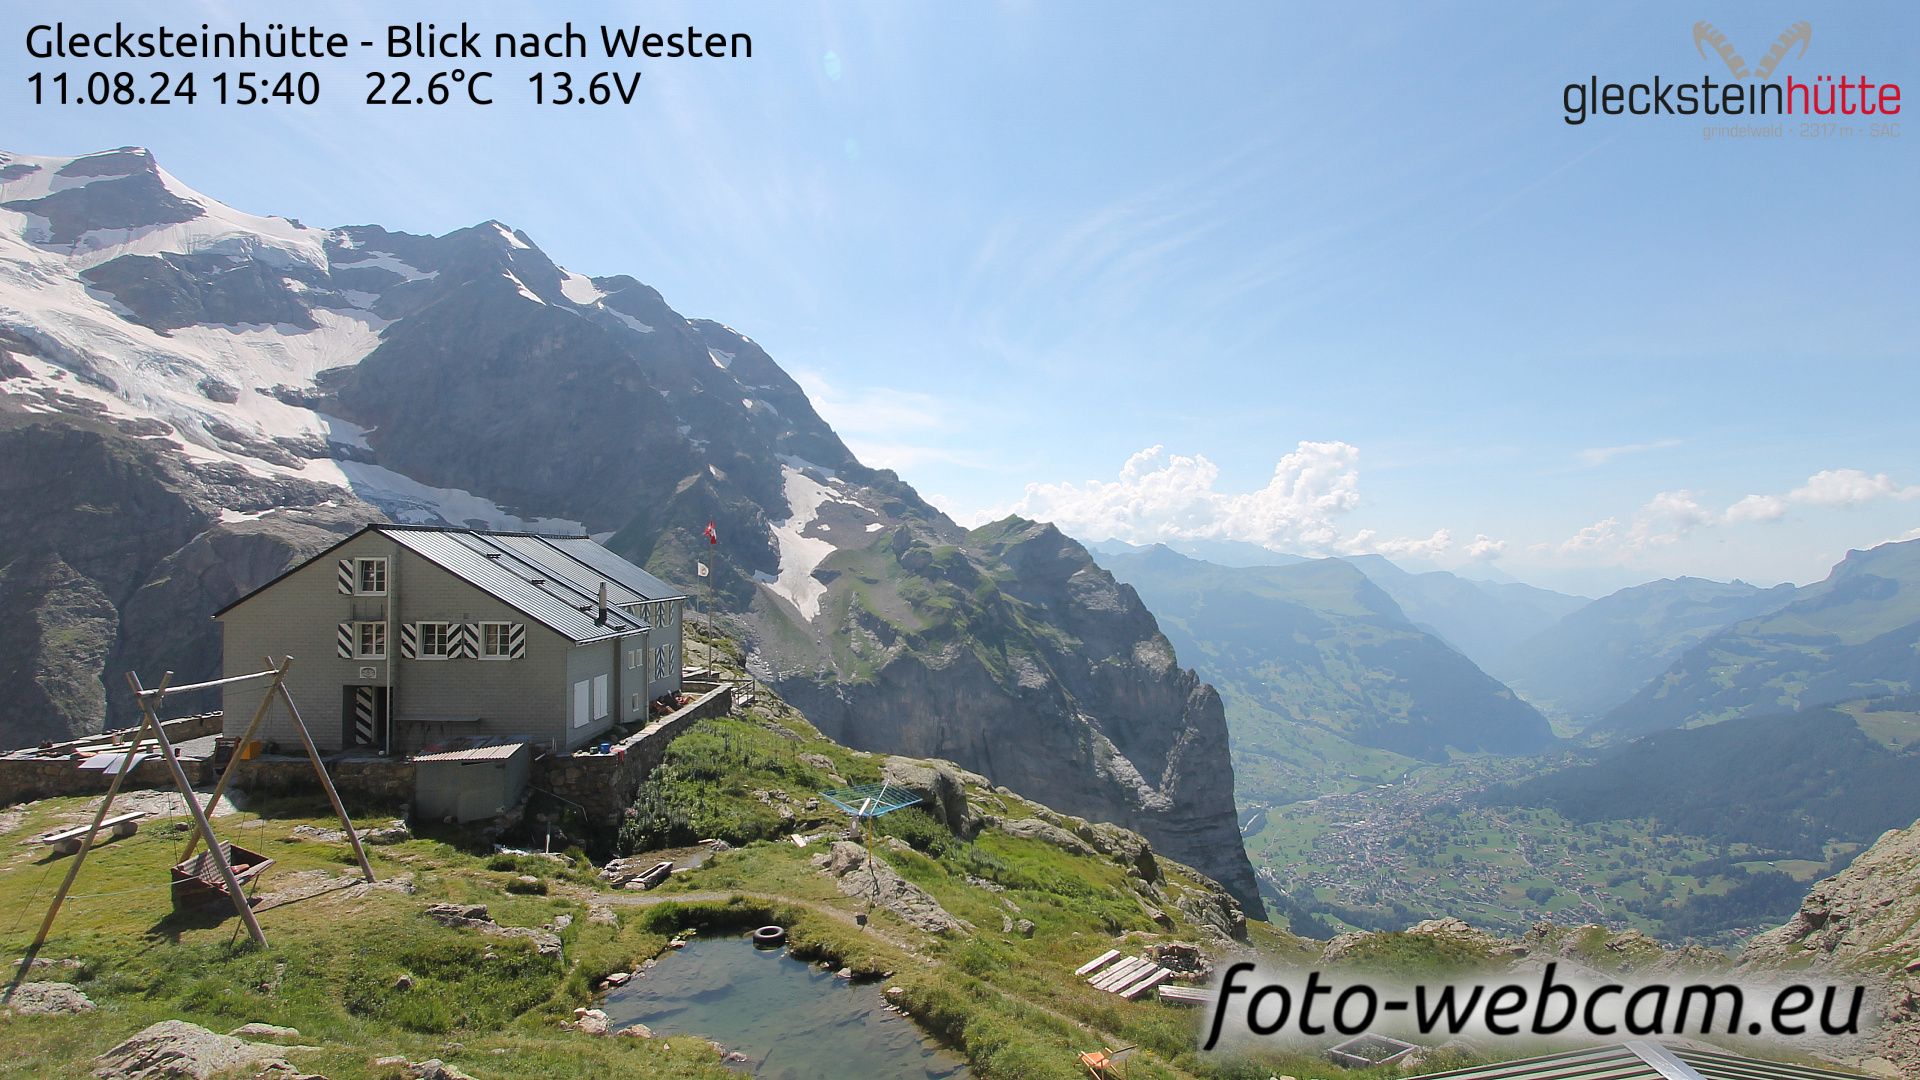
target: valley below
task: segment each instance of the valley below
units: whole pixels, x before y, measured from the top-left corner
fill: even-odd
[[[1299,933],[1322,938],[1348,930],[1386,930],[1449,915],[1502,934],[1520,935],[1542,921],[1563,925],[1597,924],[1713,946],[1729,946],[1791,914],[1809,885],[1843,867],[1862,845],[1842,842],[1827,845],[1819,858],[1785,857],[1762,846],[1668,831],[1649,818],[1575,822],[1550,809],[1482,805],[1488,792],[1502,783],[1572,766],[1571,755],[1549,760],[1481,759],[1418,767],[1398,780],[1267,809],[1263,826],[1246,840],[1269,906]]]

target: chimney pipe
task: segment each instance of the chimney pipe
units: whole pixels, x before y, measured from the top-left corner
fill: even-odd
[[[604,625],[608,617],[609,590],[606,581],[601,581],[598,593],[598,611],[595,625]]]

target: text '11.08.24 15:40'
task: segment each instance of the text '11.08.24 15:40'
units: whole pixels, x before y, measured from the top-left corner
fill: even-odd
[[[33,72],[26,77],[32,105],[146,106],[239,105],[315,105],[323,98],[321,75],[313,71],[283,72],[224,71],[204,76],[191,71]],[[431,72],[399,70],[366,72],[364,104],[381,106],[491,105],[501,100],[492,71],[457,68]],[[636,99],[643,73],[606,71],[580,75],[565,70],[527,75],[520,102],[537,105],[631,105]]]

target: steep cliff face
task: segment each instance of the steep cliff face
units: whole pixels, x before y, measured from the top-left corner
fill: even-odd
[[[816,623],[790,622],[763,637],[761,660],[778,689],[828,735],[856,747],[955,760],[1003,785],[1068,813],[1125,825],[1223,884],[1252,913],[1263,911],[1234,820],[1233,784],[1223,707],[1215,691],[1178,666],[1172,648],[1134,592],[1094,565],[1084,549],[1052,526],[1012,518],[969,533],[903,525],[867,548],[837,551],[816,576],[828,579]],[[822,651],[804,632],[841,645]]]
[[[0,578],[0,746],[17,746],[93,732],[138,717],[124,679],[129,669],[151,678],[173,669],[185,680],[211,674],[219,667],[219,633],[209,613],[379,513],[336,490],[291,481],[265,482],[233,466],[190,467],[178,458],[178,444],[160,437],[130,435],[109,423],[39,419],[0,431]],[[210,696],[173,700],[181,710],[218,707]]]
[[[324,230],[228,208],[171,178],[144,150],[124,149],[75,159],[0,157],[0,434],[22,432],[0,480],[0,566],[23,554],[50,552],[96,587],[118,617],[100,673],[109,711],[123,669],[211,672],[218,641],[207,614],[343,529],[370,518],[590,533],[670,580],[692,583],[750,644],[755,662],[830,732],[877,749],[951,757],[1063,810],[1135,827],[1169,855],[1217,877],[1253,912],[1259,904],[1234,821],[1231,772],[1219,699],[1180,667],[1145,609],[1054,530],[1017,521],[969,535],[890,472],[862,466],[761,346],[722,323],[681,317],[654,290],[627,276],[589,278],[560,268],[525,235],[495,221],[432,238],[365,226]],[[0,733],[17,743],[19,718],[0,714]],[[724,541],[715,551],[700,536],[710,520]]]

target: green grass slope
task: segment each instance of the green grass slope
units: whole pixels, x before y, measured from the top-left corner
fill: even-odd
[[[1795,589],[1790,584],[1764,589],[1742,582],[1724,583],[1686,577],[1656,581],[1614,592],[1569,614],[1514,649],[1500,669],[1510,685],[1545,711],[1582,727],[1631,698],[1635,692],[1662,673],[1686,651],[1729,625],[1777,610],[1793,600]]]
[[[1106,561],[1115,576],[1136,588],[1178,650],[1239,709],[1230,715],[1236,747],[1255,754],[1282,752],[1301,741],[1292,729],[1304,726],[1335,735],[1360,747],[1428,760],[1443,759],[1449,751],[1531,752],[1553,741],[1544,717],[1454,649],[1410,623],[1392,599],[1357,568],[1342,560],[1316,560],[1283,567],[1225,568],[1189,559],[1162,548],[1135,556],[1109,556]],[[1241,778],[1243,804],[1256,798]]]
[[[1792,602],[1773,612],[1735,623],[1685,652],[1672,666],[1605,717],[1595,728],[1609,735],[1626,736],[1674,727],[1693,726],[1855,700],[1920,692],[1920,540],[1850,552],[1825,580],[1797,592]]]

